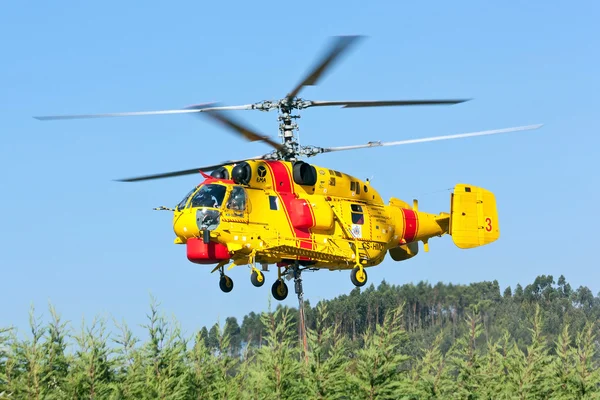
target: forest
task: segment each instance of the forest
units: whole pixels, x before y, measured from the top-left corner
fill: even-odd
[[[31,310],[29,332],[18,332],[10,326],[0,328],[0,398],[37,399],[428,399],[600,399],[600,355],[598,349],[598,319],[600,315],[600,299],[586,287],[572,288],[563,276],[540,275],[530,284],[501,290],[497,281],[462,284],[420,282],[416,284],[392,285],[384,281],[313,305],[305,301],[306,341],[299,340],[298,310],[279,305],[264,312],[248,314],[240,321],[233,317],[209,327],[201,327],[190,338],[183,335],[176,320],[166,318],[155,300],[151,301],[145,326],[146,338],[135,338],[126,323],[117,323],[109,330],[105,321],[99,318],[75,328],[63,321],[59,313],[51,306],[48,321],[40,321]]]

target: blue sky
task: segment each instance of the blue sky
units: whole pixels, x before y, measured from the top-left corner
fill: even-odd
[[[364,109],[315,108],[302,112],[300,137],[303,144],[338,146],[441,135],[543,123],[543,129],[512,134],[320,155],[311,161],[368,179],[384,198],[420,199],[420,210],[449,211],[449,188],[459,182],[487,187],[497,195],[502,238],[489,246],[466,251],[455,248],[449,236],[430,241],[430,252],[398,264],[388,258],[381,266],[368,270],[370,282],[400,284],[419,281],[464,283],[497,279],[502,286],[531,283],[538,274],[564,275],[573,286],[586,285],[598,294],[600,274],[594,245],[598,224],[598,89],[599,6],[597,2],[475,2],[409,3],[349,1],[273,3],[249,2],[88,2],[15,2],[3,4],[0,19],[2,46],[0,106],[2,110],[0,264],[2,275],[0,324],[25,328],[31,303],[46,317],[48,301],[76,327],[97,315],[126,321],[140,332],[152,292],[167,314],[176,316],[187,333],[224,318],[266,309],[274,272],[261,289],[251,286],[246,268],[231,271],[236,288],[226,295],[218,287],[218,275],[185,259],[185,247],[174,245],[170,213],[151,210],[158,205],[174,206],[201,179],[200,175],[130,184],[111,181],[119,178],[186,168],[262,154],[270,150],[264,143],[248,143],[204,119],[183,115],[44,122],[31,118],[35,115],[169,109],[213,100],[235,105],[282,97],[301,79],[333,35],[358,34],[367,35],[316,87],[304,89],[302,97],[317,100],[472,98],[469,102],[453,106]],[[304,274],[305,297],[314,303],[352,290],[348,272],[321,271]],[[276,113],[239,112],[235,115],[257,129],[276,137]],[[284,304],[298,304],[292,292]]]

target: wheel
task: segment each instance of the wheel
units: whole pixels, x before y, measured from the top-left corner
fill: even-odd
[[[251,283],[256,287],[260,287],[264,284],[265,280],[264,274],[260,271],[254,270],[252,270],[251,275]]]
[[[221,290],[226,293],[230,292],[233,288],[233,281],[228,276],[224,275],[222,275],[220,279],[219,284]]]
[[[273,285],[271,291],[273,296],[276,300],[281,301],[285,299],[287,297],[288,293],[288,288],[286,284],[281,280],[276,280]]]
[[[352,269],[351,274],[351,280],[354,285],[358,287],[361,287],[365,285],[367,281],[367,274],[365,270],[358,267],[356,267]]]

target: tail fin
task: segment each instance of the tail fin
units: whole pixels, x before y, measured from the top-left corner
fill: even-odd
[[[482,246],[498,240],[500,234],[495,197],[493,193],[485,189],[471,185],[461,184],[457,184],[451,197],[451,211],[449,233],[451,235],[456,246],[462,249],[467,249]]]

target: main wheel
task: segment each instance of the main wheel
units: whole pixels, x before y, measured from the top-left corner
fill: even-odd
[[[251,283],[256,287],[260,287],[264,284],[265,280],[264,274],[260,271],[254,270],[252,270],[251,275]]]
[[[287,297],[288,293],[288,288],[284,281],[282,280],[276,280],[273,285],[271,291],[273,296],[276,300],[281,301],[285,299]]]
[[[354,285],[358,287],[361,287],[365,285],[367,281],[367,274],[365,270],[358,267],[356,267],[352,269],[351,274],[351,280]]]
[[[233,288],[233,281],[228,276],[224,275],[222,275],[220,279],[219,284],[221,290],[226,293],[230,292]]]

